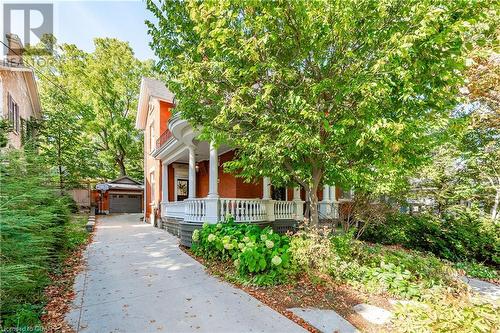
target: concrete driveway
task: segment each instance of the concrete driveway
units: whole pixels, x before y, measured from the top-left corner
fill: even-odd
[[[140,222],[140,214],[121,214],[98,218],[98,226],[93,242],[86,251],[87,268],[78,275],[74,286],[76,294],[72,309],[67,316],[67,321],[78,332],[94,332],[98,333],[113,332],[259,332],[306,332],[303,328],[268,307],[244,292],[228,284],[206,274],[203,266],[179,249],[177,239],[164,231]]]

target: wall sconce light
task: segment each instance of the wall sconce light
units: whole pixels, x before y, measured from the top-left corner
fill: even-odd
[[[196,172],[199,172],[199,164],[197,163],[196,162],[195,167]]]

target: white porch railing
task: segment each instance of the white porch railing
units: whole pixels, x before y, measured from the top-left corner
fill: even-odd
[[[206,216],[206,204],[204,200],[202,199],[189,199],[185,201],[186,203],[186,208],[185,219],[186,221],[195,222],[203,222]]]
[[[252,222],[265,221],[267,217],[265,206],[261,199],[236,199],[220,198],[220,216],[223,220],[228,214],[232,215],[237,222]]]
[[[183,201],[180,201],[176,202],[164,202],[160,205],[162,205],[161,209],[162,215],[163,217],[167,217],[184,218],[185,216],[185,202]]]
[[[320,219],[339,219],[339,204],[338,200],[333,202],[319,202],[318,205],[318,209],[320,217]]]
[[[296,214],[295,213],[295,209],[296,203],[292,201],[275,201],[274,204],[274,211],[275,217],[277,220],[282,219],[295,219]]]
[[[303,202],[299,201],[279,201],[256,199],[223,198],[215,199],[201,198],[197,199],[187,199],[184,201],[161,203],[161,212],[163,217],[181,218],[188,222],[222,221],[229,215],[233,216],[236,222],[258,222],[280,220],[286,220],[301,219]]]

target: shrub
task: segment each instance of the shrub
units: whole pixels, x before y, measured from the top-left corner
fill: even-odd
[[[1,153],[0,173],[2,186],[0,188],[1,263],[0,270],[2,288],[0,294],[2,300],[1,315],[1,321],[4,327],[33,327],[38,323],[44,300],[43,290],[50,281],[49,274],[58,263],[63,250],[67,248],[68,239],[65,230],[69,217],[68,207],[50,184],[47,172],[34,153],[18,151],[7,151]]]
[[[484,279],[498,279],[499,277],[498,271],[494,269],[484,265],[484,264],[473,261],[463,261],[455,264],[456,268],[464,271],[467,276]]]
[[[400,304],[396,305],[395,318],[393,322],[393,326],[397,332],[458,332],[497,332],[500,328],[500,315],[498,305],[476,299],[471,298],[467,295],[457,298],[451,295],[445,294],[432,295],[424,303],[416,303]]]
[[[395,214],[388,216],[385,223],[377,226],[368,226],[361,238],[365,240],[385,244],[400,244],[408,248],[431,252],[442,258],[452,261],[471,260],[471,259],[492,264],[500,264],[500,242],[498,228],[492,222],[480,217],[478,213],[469,209],[454,209],[445,213],[442,218],[427,214],[412,216],[404,214]]]
[[[274,233],[272,229],[268,227],[263,229],[258,226],[245,224],[237,224],[233,222],[228,223],[208,224],[205,223],[201,230],[196,230],[193,234],[193,242],[192,251],[197,255],[210,259],[216,259],[225,261],[232,260],[234,265],[240,276],[250,278],[251,282],[258,284],[270,284],[277,283],[285,279],[292,270],[289,251],[290,237]]]

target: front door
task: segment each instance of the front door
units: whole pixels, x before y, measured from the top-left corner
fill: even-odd
[[[182,201],[186,199],[187,199],[188,195],[189,181],[186,179],[177,179],[176,189],[176,193],[177,197],[176,196],[176,201]]]
[[[286,201],[286,188],[284,187],[276,187],[272,186],[271,189],[271,198],[274,200]]]

